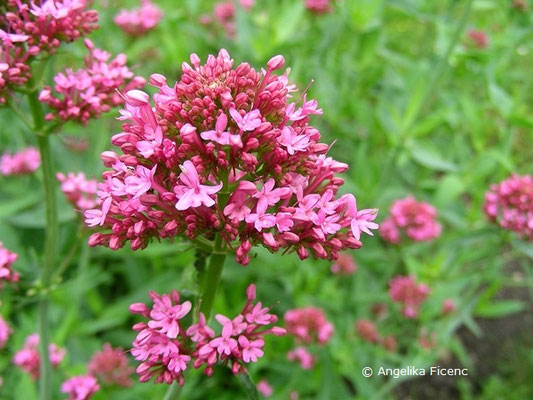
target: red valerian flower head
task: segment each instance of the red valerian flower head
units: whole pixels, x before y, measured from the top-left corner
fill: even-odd
[[[175,290],[169,295],[159,295],[151,291],[150,295],[155,304],[151,309],[143,303],[131,304],[130,311],[135,314],[139,314],[149,319],[148,323],[142,322],[137,324],[132,328],[139,333],[134,341],[131,353],[141,363],[136,370],[140,381],[145,382],[154,377],[156,383],[171,383],[175,381],[182,385],[184,384],[183,372],[191,363],[195,369],[205,365],[204,374],[211,376],[215,364],[219,362],[230,366],[234,375],[246,371],[245,364],[256,362],[264,353],[264,335],[271,334],[278,336],[285,334],[285,330],[278,327],[266,328],[277,321],[277,316],[269,313],[270,309],[263,307],[260,302],[253,304],[255,297],[255,285],[250,285],[247,291],[247,301],[241,313],[232,319],[220,314],[216,315],[216,320],[222,327],[220,335],[216,335],[214,330],[207,325],[205,317],[201,312],[198,316],[198,322],[185,329],[182,319],[190,312],[192,304],[188,301],[181,303],[179,293]]]
[[[70,172],[66,175],[62,173],[58,173],[56,176],[61,183],[61,189],[68,201],[76,207],[76,209],[82,211],[96,207],[98,205],[96,196],[97,188],[97,180],[87,179],[83,172],[75,173]]]
[[[334,332],[334,326],[326,319],[326,315],[322,309],[314,307],[307,307],[305,308],[293,309],[286,312],[284,316],[284,320],[288,333],[294,336],[296,339],[305,343],[309,343],[316,341],[321,344],[327,343],[330,339]]]
[[[84,375],[80,376],[75,376],[69,379],[63,383],[61,387],[61,392],[69,394],[68,400],[89,400],[95,392],[96,393],[100,388],[96,378],[90,375]]]
[[[39,151],[35,147],[30,147],[13,154],[7,153],[3,154],[0,158],[0,174],[5,176],[31,174],[41,166],[41,159]]]
[[[117,90],[131,90],[141,88],[147,83],[143,78],[136,76],[130,71],[126,65],[127,58],[123,53],[109,61],[111,55],[103,50],[96,48],[90,40],[86,39],[85,43],[90,55],[84,58],[84,68],[75,71],[68,69],[54,77],[54,92],[51,87],[44,87],[39,96],[39,100],[55,110],[45,116],[47,120],[59,119],[64,121],[71,120],[87,124],[90,118],[98,118],[101,114],[124,102]]]
[[[163,16],[163,11],[149,0],[141,0],[141,7],[129,10],[123,9],[115,16],[114,21],[127,35],[134,36],[141,36],[154,29],[159,23]]]
[[[40,374],[40,356],[38,348],[39,342],[39,335],[36,333],[27,337],[23,349],[16,352],[13,358],[13,363],[21,368],[31,376],[35,380],[39,378]],[[52,367],[57,367],[61,362],[66,354],[66,350],[52,343],[49,346],[49,356]]]
[[[305,7],[310,11],[317,14],[323,14],[328,13],[332,11],[332,8],[330,4],[331,0],[305,0]]]
[[[379,341],[379,335],[377,329],[375,325],[372,321],[365,319],[361,319],[356,322],[356,329],[359,336],[366,341],[371,343],[375,343]]]
[[[491,185],[490,190],[485,193],[485,202],[483,208],[485,213],[491,221],[499,225],[501,228],[515,232],[519,238],[527,240],[533,240],[533,177],[529,175],[520,176],[515,174],[498,184]]]
[[[412,276],[397,276],[389,282],[390,287],[389,292],[389,296],[393,301],[401,303],[403,306],[403,314],[408,318],[415,318],[418,314],[420,305],[425,301],[430,291],[427,285],[417,283]]]
[[[124,387],[128,387],[132,385],[131,374],[133,373],[133,369],[129,364],[125,352],[120,348],[113,348],[109,343],[105,343],[103,349],[103,350],[95,353],[92,357],[88,366],[88,370],[91,375],[97,377],[105,384],[115,384]]]
[[[379,227],[373,222],[378,211],[374,209],[358,210],[355,197],[351,194],[337,195],[344,181],[335,175],[347,170],[348,166],[326,155],[329,146],[320,142],[320,132],[310,124],[310,116],[322,113],[315,101],[302,96],[294,102],[290,101],[294,87],[288,83],[287,74],[277,75],[274,70],[284,65],[283,57],[277,56],[268,61],[266,70],[256,71],[245,62],[235,68],[227,51],[221,50],[217,57],[209,56],[204,66],[197,55],[191,55],[191,65],[183,63],[181,79],[172,86],[168,86],[166,78],[158,74],[151,75],[150,83],[158,89],[151,104],[150,95],[138,90],[131,90],[124,95],[126,105],[119,119],[124,121],[123,131],[113,136],[112,142],[122,150],[122,156],[110,151],[101,154],[104,164],[111,169],[103,173],[104,182],[99,184],[100,207],[85,212],[88,226],[102,226],[102,231],[91,236],[90,244],[119,248],[129,241],[133,249],[145,248],[152,239],[185,236],[193,241],[199,238],[211,240],[217,235],[222,236],[225,247],[235,251],[237,261],[244,265],[248,264],[252,247],[261,245],[273,252],[282,251],[296,252],[300,258],[314,257],[335,260],[341,250],[361,247],[361,235]]]
[[[18,258],[18,255],[4,247],[2,242],[0,242],[0,289],[3,282],[9,282],[14,283],[18,282],[19,278],[19,274],[11,268],[13,263],[15,263]]]
[[[381,225],[380,230],[380,234],[384,240],[394,244],[399,244],[401,241],[401,232],[404,232],[409,239],[416,241],[429,241],[438,237],[441,233],[441,225],[436,221],[437,213],[435,208],[429,204],[421,201],[417,201],[414,197],[410,196],[409,197],[395,201],[390,209],[390,215]]]

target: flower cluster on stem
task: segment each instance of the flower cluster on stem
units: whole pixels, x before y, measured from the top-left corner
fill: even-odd
[[[163,16],[163,11],[149,0],[141,0],[141,7],[129,10],[123,9],[115,16],[114,20],[115,24],[121,28],[127,35],[134,36],[141,36],[154,29],[159,23]]]
[[[136,76],[126,65],[127,59],[126,55],[120,54],[110,61],[111,54],[95,47],[89,39],[85,39],[85,45],[89,51],[89,55],[84,58],[84,68],[75,71],[68,69],[58,74],[54,78],[55,85],[53,90],[47,86],[40,92],[39,100],[55,111],[46,114],[46,120],[76,121],[86,124],[92,118],[97,118],[102,114],[123,103],[123,99],[116,90],[128,90],[142,88],[146,82],[144,78]]]
[[[528,240],[533,240],[533,177],[529,175],[520,176],[515,174],[500,183],[491,185],[490,190],[485,193],[485,202],[483,208],[485,213],[492,222],[499,225],[502,228],[516,233],[518,237]]]
[[[191,310],[192,304],[188,301],[181,303],[179,293],[175,290],[170,294],[160,295],[151,291],[150,296],[154,303],[151,308],[142,303],[135,303],[130,306],[130,312],[142,315],[149,321],[136,324],[133,328],[138,333],[130,353],[141,363],[136,370],[140,381],[145,382],[155,377],[155,383],[170,383],[175,382],[184,385],[183,371],[191,365],[195,368],[205,366],[204,372],[207,376],[211,376],[216,363],[221,363],[230,367],[235,375],[246,371],[245,365],[252,362],[263,356],[264,338],[265,334],[284,335],[286,330],[275,326],[270,328],[266,327],[277,322],[277,317],[269,312],[269,308],[263,307],[260,301],[254,304],[255,294],[255,287],[252,283],[247,290],[247,301],[241,313],[232,319],[218,313],[215,318],[222,327],[221,333],[217,335],[213,329],[208,326],[204,314],[199,312],[198,322],[187,327],[183,320]]]
[[[414,241],[430,241],[438,237],[441,233],[441,225],[436,221],[437,213],[435,208],[431,205],[422,201],[417,201],[414,197],[410,196],[406,198],[397,200],[392,205],[390,209],[390,216],[382,222],[379,231],[382,238],[386,241],[393,244],[400,244],[402,237],[402,231],[410,239]]]
[[[78,376],[75,376],[67,380],[63,383],[61,387],[61,391],[69,395],[68,400],[89,400],[93,394],[97,392],[100,388],[96,378],[90,375],[82,375]]]
[[[329,145],[320,142],[320,132],[309,124],[309,116],[322,113],[315,100],[307,100],[304,93],[296,102],[288,102],[295,87],[287,82],[287,74],[277,75],[273,72],[284,65],[283,56],[276,56],[269,61],[266,70],[256,71],[245,62],[233,69],[233,62],[226,50],[221,50],[217,57],[209,56],[206,65],[200,65],[200,59],[193,53],[190,65],[184,62],[180,81],[169,87],[165,77],[154,73],[149,82],[158,89],[151,106],[149,94],[136,90],[125,93],[126,107],[119,118],[125,121],[122,132],[113,136],[112,142],[122,150],[122,156],[108,150],[102,154],[103,163],[112,169],[105,172],[98,193],[102,206],[85,212],[87,226],[102,227],[102,231],[91,235],[90,246],[103,245],[117,250],[129,241],[133,249],[145,248],[150,240],[184,235],[190,239],[202,238],[209,239],[220,234],[227,248],[235,252],[237,261],[245,266],[249,261],[249,253],[253,246],[261,245],[272,251],[296,252],[302,260],[310,256],[334,260],[342,249],[361,247],[361,232],[370,233],[379,226],[373,222],[378,211],[374,209],[358,210],[355,197],[350,194],[336,196],[344,181],[334,174],[346,171],[348,166],[327,156]]]
[[[2,242],[0,242],[0,288],[2,287],[2,283],[5,282],[16,283],[19,279],[19,274],[12,269],[13,262],[14,264],[18,258],[18,255],[4,247]]]
[[[128,387],[132,385],[131,373],[133,373],[133,369],[129,364],[125,352],[120,348],[113,348],[109,343],[105,343],[103,349],[103,350],[95,353],[89,362],[88,369],[89,374],[98,378],[99,378],[102,383],[108,385],[115,384],[124,387]]]
[[[13,359],[13,363],[21,368],[26,372],[34,379],[38,379],[40,374],[40,355],[38,349],[39,339],[39,335],[36,333],[27,337],[24,347],[15,354]],[[59,347],[52,343],[48,345],[49,351],[50,362],[53,367],[57,367],[61,362],[66,354],[66,350]]]
[[[418,314],[420,305],[422,304],[429,294],[430,290],[428,286],[421,283],[417,283],[413,277],[409,276],[397,276],[389,282],[390,289],[389,290],[389,295],[392,300],[403,305],[403,314],[408,318],[415,318]]]
[[[76,209],[82,211],[93,208],[98,205],[96,196],[97,188],[97,181],[92,179],[87,179],[82,171],[78,173],[69,172],[68,174],[58,173],[55,175],[61,184],[61,190],[69,202],[76,207]]]
[[[0,157],[0,174],[5,176],[31,174],[39,168],[41,164],[41,159],[39,151],[35,147],[30,147],[13,154],[5,153]]]

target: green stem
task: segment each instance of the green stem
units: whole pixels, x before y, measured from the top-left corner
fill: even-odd
[[[175,380],[170,386],[165,395],[163,400],[171,400],[178,399],[181,387]]]
[[[214,252],[210,255],[207,270],[201,283],[200,292],[200,311],[205,315],[206,319],[209,319],[214,301],[217,289],[220,282],[223,267],[225,262],[226,254],[222,250],[222,237],[218,234],[215,243]]]
[[[41,278],[43,290],[41,294],[39,306],[39,327],[41,363],[40,366],[40,400],[51,400],[51,372],[48,348],[49,342],[48,310],[49,306],[48,291],[51,281],[56,259],[56,252],[58,232],[57,206],[55,192],[56,185],[54,168],[51,155],[49,137],[42,134],[44,123],[44,115],[43,110],[39,101],[37,91],[33,91],[28,96],[29,103],[33,119],[35,133],[36,133],[42,164],[43,180],[46,214],[45,245]]]

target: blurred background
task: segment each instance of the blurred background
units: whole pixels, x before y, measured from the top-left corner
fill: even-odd
[[[136,74],[148,78],[153,72],[165,75],[172,84],[180,75],[182,63],[194,52],[203,60],[225,47],[238,64],[245,61],[259,69],[275,54],[282,54],[291,70],[289,78],[302,91],[309,85],[308,98],[317,98],[324,115],[311,119],[326,143],[334,143],[329,155],[349,165],[344,190],[356,194],[360,208],[379,207],[378,223],[385,219],[394,200],[411,195],[436,207],[443,234],[431,243],[403,242],[397,246],[386,243],[378,236],[367,238],[362,249],[348,254],[358,267],[349,275],[334,274],[328,261],[300,260],[294,255],[281,255],[258,249],[247,268],[228,260],[214,307],[216,312],[234,314],[241,310],[245,287],[256,281],[259,299],[281,317],[287,309],[311,306],[321,307],[336,329],[328,344],[310,346],[309,351],[316,359],[315,367],[306,371],[286,356],[296,345],[291,336],[267,340],[265,356],[249,370],[255,381],[266,379],[272,388],[271,399],[533,399],[533,315],[531,306],[533,245],[489,223],[483,212],[484,195],[490,184],[506,178],[512,173],[532,174],[533,142],[533,5],[527,0],[332,0],[326,13],[317,13],[307,9],[303,0],[258,0],[248,11],[235,3],[233,14],[225,18],[213,0],[153,0],[165,13],[158,27],[140,37],[129,37],[112,21],[121,8],[138,7],[138,1],[94,1],[100,16],[100,28],[89,36],[96,46],[115,54],[124,52]],[[148,300],[147,291],[167,292],[174,287],[187,296],[194,284],[193,252],[171,243],[155,243],[142,251],[88,248],[80,216],[60,195],[61,253],[70,268],[53,293],[53,341],[68,349],[67,361],[56,375],[57,385],[65,376],[84,372],[88,358],[106,342],[128,349],[134,336],[128,304]],[[44,221],[40,174],[14,179],[0,177],[0,237],[5,246],[19,254],[17,268],[27,281],[35,280]],[[89,177],[99,177],[103,168],[99,154],[111,148],[110,137],[121,131],[116,109],[84,127],[67,123],[52,142],[57,168],[64,173],[82,171]],[[1,292],[3,311],[18,328],[0,355],[1,399],[35,399],[36,387],[25,373],[10,367],[13,349],[21,349],[26,336],[35,331],[34,292]],[[182,391],[182,399],[244,399],[237,381],[223,368],[209,380],[192,370]],[[389,280],[398,275],[412,275],[432,290],[416,319],[406,319],[388,294]],[[470,370],[467,377],[362,377],[362,367],[428,367],[434,365]],[[6,111],[0,114],[0,151],[14,151],[34,144],[33,135]],[[120,399],[163,398],[165,386],[137,383],[130,389],[104,388],[93,399]],[[79,68],[86,51],[81,42],[63,47],[47,72],[49,81],[64,66]],[[358,330],[357,321],[370,320],[386,343],[372,341]],[[448,312],[442,308],[446,300],[454,303]]]

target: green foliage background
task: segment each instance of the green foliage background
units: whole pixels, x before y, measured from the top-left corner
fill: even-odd
[[[319,359],[316,369],[304,371],[285,357],[294,344],[290,337],[267,340],[265,357],[249,370],[256,381],[264,377],[274,386],[274,399],[287,399],[291,390],[298,390],[301,399],[389,399],[400,380],[361,377],[363,366],[426,367],[453,354],[467,368],[473,365],[455,332],[462,325],[483,339],[474,317],[498,318],[525,309],[527,302],[492,299],[503,286],[531,288],[533,247],[488,224],[482,211],[485,189],[513,173],[533,173],[533,83],[531,72],[533,61],[533,17],[531,11],[519,12],[506,0],[338,0],[333,13],[319,16],[308,13],[300,0],[259,0],[251,13],[237,12],[237,36],[230,40],[219,27],[198,24],[198,17],[212,11],[213,1],[161,0],[156,2],[166,11],[159,28],[138,40],[127,39],[111,20],[122,6],[133,6],[135,1],[94,2],[100,13],[100,29],[90,36],[97,46],[114,53],[125,52],[137,74],[147,77],[154,72],[165,74],[172,83],[179,75],[181,63],[194,51],[203,59],[224,46],[238,63],[247,61],[259,69],[275,54],[283,54],[291,71],[290,78],[302,90],[313,80],[308,94],[317,99],[325,114],[313,120],[328,143],[335,142],[330,155],[350,165],[344,190],[356,193],[360,207],[380,207],[379,222],[384,219],[393,200],[411,194],[436,206],[444,234],[432,244],[406,244],[398,248],[386,245],[377,237],[365,239],[363,249],[353,252],[359,270],[351,277],[336,277],[329,272],[330,263],[259,251],[246,269],[229,260],[214,307],[215,313],[237,314],[243,304],[245,287],[251,282],[257,283],[259,299],[281,316],[287,309],[311,305],[322,307],[335,326],[335,337],[325,346],[312,349]],[[80,218],[60,195],[61,259],[73,249],[74,256],[53,291],[53,341],[68,348],[68,356],[54,377],[56,389],[64,378],[84,372],[89,357],[106,342],[128,349],[134,336],[128,304],[148,300],[148,290],[163,292],[176,288],[186,296],[194,295],[193,253],[180,243],[155,243],[143,251],[91,249],[86,246],[87,233],[80,228]],[[22,178],[0,178],[0,241],[21,256],[15,267],[21,273],[23,292],[2,288],[2,314],[15,329],[7,347],[0,352],[1,399],[36,399],[36,387],[27,376],[9,364],[14,351],[22,347],[25,337],[36,330],[35,294],[43,242],[44,208],[40,174]],[[99,153],[110,148],[110,137],[121,130],[114,111],[85,127],[69,124],[51,142],[58,171],[82,171],[97,178],[102,169]],[[395,275],[409,273],[433,289],[417,320],[407,321],[387,298],[388,281]],[[224,368],[219,368],[210,380],[191,370],[182,393],[182,399],[244,399],[242,389]],[[370,308],[376,301],[388,304],[388,317],[376,323],[381,333],[398,336],[398,351],[392,353],[359,339],[353,325],[358,318],[372,318]],[[35,143],[32,134],[7,111],[0,110],[0,149],[15,150]],[[107,388],[95,395],[94,400],[163,399],[165,385],[137,384],[126,390]],[[80,42],[63,48],[44,75],[48,83],[60,68],[80,65],[85,49]],[[506,381],[495,373],[479,398],[505,398]],[[486,49],[474,48],[464,33],[469,29],[482,29],[490,38]],[[66,152],[63,139],[70,135],[90,141],[87,153]],[[426,350],[417,343],[422,328],[436,333],[437,349]],[[445,298],[453,298],[459,310],[444,318],[440,308]],[[533,395],[531,382],[515,385],[527,399]],[[465,382],[460,391],[465,399],[475,395]],[[512,261],[521,273],[511,275],[506,267]],[[532,358],[519,361],[531,372]]]

